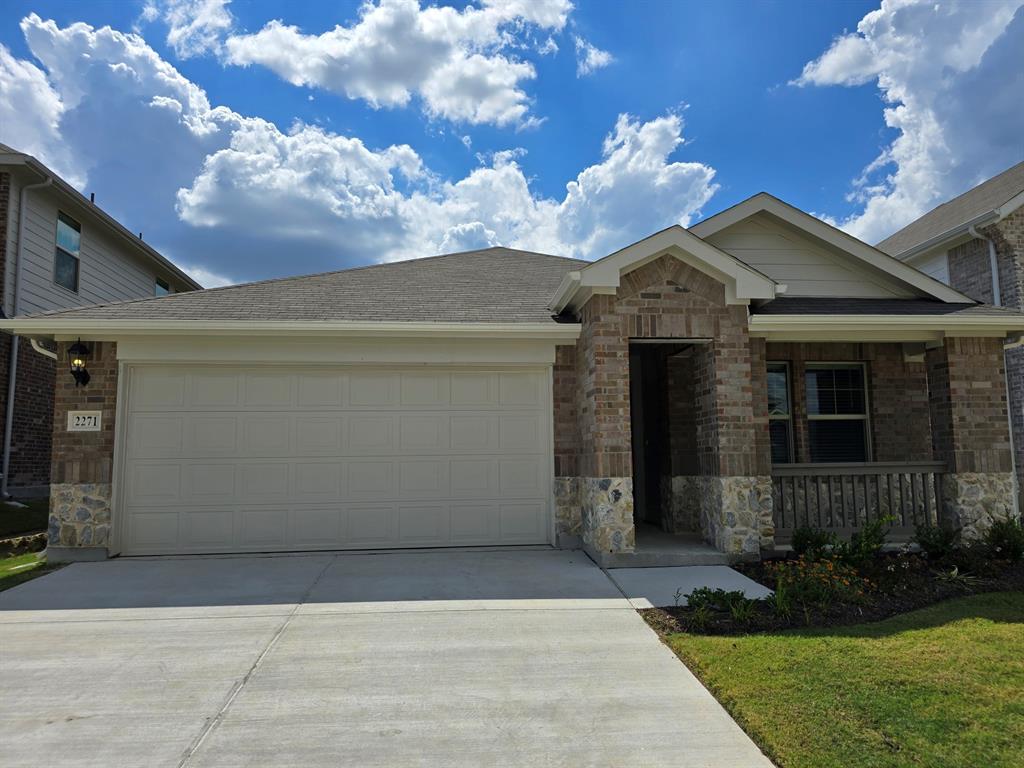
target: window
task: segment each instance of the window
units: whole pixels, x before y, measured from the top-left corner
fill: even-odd
[[[870,457],[865,367],[861,363],[808,365],[805,374],[810,462],[867,462]]]
[[[79,269],[81,228],[78,222],[60,211],[57,220],[54,283],[72,292],[78,292],[79,282]]]
[[[792,416],[789,377],[789,367],[787,363],[768,363],[767,370],[768,405],[771,454],[773,464],[789,463],[793,462]]]
[[[160,278],[156,278],[155,283],[155,296],[164,296],[170,294],[171,292],[170,286],[168,282]]]

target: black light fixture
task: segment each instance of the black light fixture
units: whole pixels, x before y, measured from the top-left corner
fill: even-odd
[[[68,349],[70,369],[71,374],[75,381],[77,386],[84,386],[88,384],[91,377],[86,368],[86,359],[89,354],[89,349],[79,340]]]

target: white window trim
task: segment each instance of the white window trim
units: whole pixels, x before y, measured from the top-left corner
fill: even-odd
[[[55,222],[54,237],[54,252],[52,282],[55,286],[76,296],[80,294],[81,280],[81,248],[82,226],[80,221],[74,217],[58,209],[58,215]],[[60,217],[63,216],[77,224],[79,237],[79,255],[75,255],[64,249],[58,244],[57,231],[60,225]],[[75,276],[75,287],[72,289],[57,281],[57,250],[76,261]]]
[[[865,438],[865,462],[873,462],[873,430],[870,417],[871,406],[869,397],[868,374],[867,364],[862,361],[816,361],[804,363],[805,378],[807,370],[814,370],[844,368],[860,368],[862,372],[864,403],[864,413],[843,415],[831,414],[811,414],[808,405],[806,378],[804,389],[804,407],[805,415],[808,421],[860,421],[864,422]],[[810,446],[808,441],[808,453]]]

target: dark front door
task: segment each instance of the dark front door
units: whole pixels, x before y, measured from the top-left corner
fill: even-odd
[[[633,344],[630,348],[630,395],[635,521],[661,526],[662,517],[661,478],[667,469],[667,420],[665,391],[665,356],[661,344]]]

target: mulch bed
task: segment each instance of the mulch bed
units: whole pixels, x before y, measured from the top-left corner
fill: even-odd
[[[694,613],[689,607],[665,607],[640,610],[641,616],[661,635],[685,632],[710,635],[737,635],[812,627],[835,627],[878,621],[927,606],[947,599],[985,592],[1016,590],[1024,591],[1024,563],[989,561],[980,569],[972,570],[956,563],[932,564],[917,556],[881,555],[865,573],[878,586],[853,603],[834,603],[826,607],[793,605],[789,617],[780,616],[767,601],[757,601],[750,619],[743,623],[735,621],[728,611],[715,611],[700,624],[694,623]],[[762,562],[736,565],[736,569],[762,585],[774,589],[774,580]],[[956,583],[940,578],[940,573],[948,573],[955,564],[962,573],[972,573],[972,583]]]

